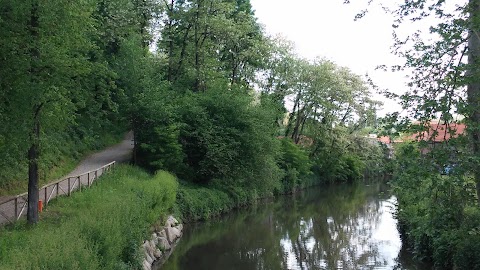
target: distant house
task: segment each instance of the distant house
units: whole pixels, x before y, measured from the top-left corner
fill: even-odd
[[[430,123],[428,129],[422,132],[411,135],[409,139],[416,141],[426,141],[430,143],[435,144],[442,143],[449,140],[449,139],[458,137],[460,135],[464,134],[466,128],[466,124],[458,123],[443,124],[437,123]]]
[[[377,140],[379,142],[384,144],[388,144],[387,145],[392,143],[392,141],[390,137],[388,136],[380,136],[382,137],[378,137]]]
[[[439,145],[444,143],[452,138],[456,138],[461,135],[465,133],[466,125],[462,123],[455,123],[443,124],[431,122],[428,127],[425,131],[414,134],[407,137],[408,140],[415,141],[424,141],[428,143],[428,148],[422,149],[422,153],[428,153],[432,149]]]

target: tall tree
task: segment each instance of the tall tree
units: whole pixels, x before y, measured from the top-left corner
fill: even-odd
[[[207,89],[210,83],[229,80],[231,84],[248,84],[254,81],[255,71],[261,63],[261,59],[264,51],[264,42],[262,32],[253,15],[249,1],[211,0],[192,0],[190,1],[164,1],[164,27],[159,44],[159,52],[163,53],[168,59],[167,70],[165,78],[177,89],[189,89],[197,92]]]
[[[474,171],[476,186],[478,202],[480,206],[480,0],[469,0],[469,7],[468,11],[470,15],[469,17],[468,54],[468,69],[467,78],[468,82],[467,86],[468,106],[468,114],[470,127],[469,129],[471,134],[473,147],[473,152],[475,159],[477,162],[474,167]]]
[[[41,151],[47,144],[52,147],[55,143],[50,139],[57,131],[66,130],[67,125],[73,121],[76,104],[72,98],[78,96],[75,88],[79,86],[78,81],[89,72],[90,66],[85,56],[90,48],[89,36],[92,23],[90,16],[93,8],[93,2],[72,3],[68,1],[62,1],[48,2],[36,0],[21,2],[2,0],[2,41],[1,46],[3,64],[0,68],[2,90],[7,91],[6,112],[9,116],[9,124],[5,134],[11,139],[11,143],[27,154],[29,183],[28,188],[28,203],[27,218],[29,223],[36,223],[38,219],[38,190],[40,161],[42,160]],[[10,136],[14,133],[18,138]]]
[[[411,82],[409,83],[410,91],[400,96],[389,93],[394,97],[398,97],[404,109],[410,113],[410,117],[421,123],[415,123],[406,127],[411,130],[428,129],[430,120],[439,119],[450,127],[450,132],[454,133],[455,125],[450,125],[455,119],[457,114],[465,116],[465,121],[469,138],[470,149],[468,161],[462,164],[465,169],[474,175],[478,202],[480,205],[480,81],[479,70],[480,44],[479,40],[480,20],[479,0],[462,1],[458,3],[446,1],[423,0],[403,3],[389,10],[397,18],[393,27],[401,29],[405,22],[422,22],[424,27],[429,25],[428,30],[420,29],[406,37],[394,32],[395,41],[393,51],[407,60],[404,67],[394,67],[394,69],[405,68],[412,71]],[[400,123],[407,123],[409,119],[403,119]]]

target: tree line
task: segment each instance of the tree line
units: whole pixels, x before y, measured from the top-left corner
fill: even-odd
[[[119,134],[130,129],[135,133],[134,162],[150,171],[169,170],[183,181],[224,190],[233,197],[248,193],[260,196],[291,191],[319,181],[353,181],[367,174],[372,175],[383,171],[384,151],[365,137],[377,128],[376,110],[380,104],[372,99],[368,85],[362,77],[326,59],[305,60],[295,54],[292,43],[280,37],[269,37],[257,20],[249,0],[146,0],[24,1],[0,0],[0,155],[0,187],[5,190],[21,185],[28,174],[29,205],[28,220],[35,223],[38,218],[36,211],[39,177],[62,165],[63,159],[101,146],[106,135]]]

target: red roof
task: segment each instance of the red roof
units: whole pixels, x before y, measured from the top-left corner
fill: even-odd
[[[458,137],[459,135],[464,134],[466,128],[465,124],[455,123],[446,124],[430,123],[430,126],[428,130],[409,136],[410,139],[417,140],[427,140],[435,142],[441,142],[446,141],[453,137],[454,138]]]
[[[378,141],[382,143],[389,144],[391,143],[390,137],[388,136],[382,136],[376,139],[378,140]]]

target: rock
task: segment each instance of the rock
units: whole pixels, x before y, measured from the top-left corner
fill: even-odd
[[[150,250],[152,255],[157,246],[158,243],[158,239],[156,244],[154,240],[151,240],[149,241],[150,245]]]
[[[156,250],[155,248],[154,255],[157,260],[158,259],[162,257],[162,252],[157,248]]]
[[[172,227],[169,227],[165,228],[165,229],[167,236],[167,238],[170,243],[170,244],[174,243],[176,239],[178,239],[181,235],[181,231],[180,231],[176,228]]]
[[[144,241],[141,248],[143,249],[144,255],[144,259],[142,263],[144,270],[152,270],[152,264],[163,256],[165,252],[172,249],[172,245],[176,242],[176,240],[182,236],[183,225],[178,222],[179,221],[172,216],[169,216],[166,221],[163,229],[159,228],[161,225],[160,221],[156,223],[154,228],[154,232],[151,236],[151,240]]]
[[[154,243],[153,247],[154,245],[155,247],[158,243],[158,237],[156,233],[154,233],[153,235],[152,233],[152,238],[151,238]]]
[[[145,260],[149,263],[147,264],[152,265],[152,263],[153,263],[155,259],[147,252],[145,252]]]
[[[179,223],[178,220],[176,220],[173,216],[169,216],[167,219],[167,221],[165,223],[165,227],[173,227],[177,225]]]
[[[161,230],[161,231],[156,234],[160,237],[167,238],[167,237],[166,233],[164,229]]]
[[[151,247],[149,241],[145,249],[146,253],[150,254],[150,256],[153,252],[153,248]]]
[[[159,240],[158,247],[159,249],[164,251],[166,250],[170,250],[171,248],[171,246],[168,241],[165,237],[161,237],[157,240]]]
[[[143,269],[146,270],[151,270],[151,264],[149,264],[145,259],[142,264],[143,264]]]

